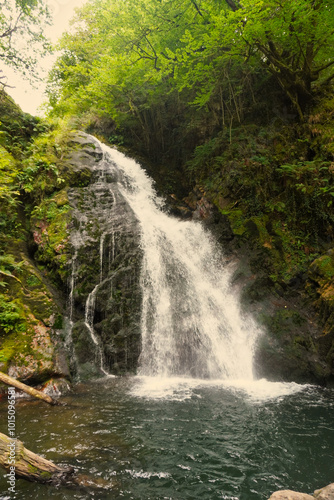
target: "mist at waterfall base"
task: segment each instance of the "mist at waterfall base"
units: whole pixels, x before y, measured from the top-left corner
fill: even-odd
[[[66,405],[61,407],[49,407],[38,401],[17,401],[16,435],[30,449],[55,462],[74,466],[77,472],[101,481],[100,488],[67,489],[40,485],[19,480],[16,485],[17,499],[74,499],[179,500],[192,499],[265,500],[276,489],[294,489],[308,493],[333,481],[334,431],[332,421],[334,394],[332,390],[291,383],[276,383],[253,379],[252,358],[257,339],[263,334],[254,320],[240,310],[238,297],[230,287],[231,271],[212,238],[198,222],[176,220],[165,212],[162,200],[155,195],[151,181],[137,163],[114,150],[104,147],[104,158],[97,168],[117,177],[122,196],[126,199],[141,225],[143,258],[141,283],[143,301],[141,325],[142,347],[137,376],[120,378],[109,376],[75,386],[73,393],[62,398]],[[102,348],[94,330],[93,317],[94,299],[99,290],[99,284],[94,284],[86,304],[85,323],[98,351]],[[104,374],[112,371],[101,354],[96,358]],[[7,485],[3,477],[0,482],[0,500],[11,498],[6,493]],[[100,280],[102,284],[105,264],[101,258]],[[0,408],[2,425],[6,422],[5,408]],[[104,231],[98,243],[103,256]],[[102,173],[98,177],[98,182],[107,177]]]

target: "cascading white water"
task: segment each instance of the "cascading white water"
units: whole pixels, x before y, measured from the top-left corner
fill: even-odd
[[[238,299],[231,290],[230,281],[230,273],[224,264],[224,258],[210,234],[205,231],[199,222],[178,220],[163,211],[163,200],[156,196],[150,179],[137,163],[115,150],[102,145],[106,160],[115,163],[120,173],[120,189],[141,224],[141,243],[143,251],[142,288],[143,301],[142,316],[142,348],[139,373],[143,375],[176,376],[184,376],[214,379],[253,379],[252,364],[254,343],[259,333],[259,328],[251,318],[242,316],[239,306]]]
[[[93,341],[95,345],[97,356],[99,360],[100,369],[103,374],[107,376],[112,376],[104,367],[104,359],[103,350],[100,342],[98,338],[95,333],[93,323],[94,316],[96,295],[99,288],[103,281],[99,281],[101,282],[93,288],[92,292],[88,296],[86,301],[85,312],[85,324]]]
[[[107,232],[103,232],[100,239],[100,277],[100,283],[102,282],[103,276],[103,260],[104,242],[105,238],[108,233]]]
[[[72,258],[71,270],[70,283],[69,306],[69,319],[72,324],[73,316],[73,302],[74,302],[73,298],[75,281],[75,268],[77,256],[77,250],[75,247],[75,251],[74,254]]]

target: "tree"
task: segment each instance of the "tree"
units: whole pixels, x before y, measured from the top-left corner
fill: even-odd
[[[281,0],[261,1],[244,0],[236,6],[233,23],[245,45],[249,54],[259,54],[262,63],[275,76],[295,107],[301,120],[317,89],[326,85],[334,78],[334,59],[333,55],[334,33],[334,3],[323,0],[294,0],[287,2]]]
[[[76,32],[63,38],[62,45],[65,54],[58,62],[53,73],[53,94],[56,98],[53,103],[74,103],[74,109],[94,103],[117,119],[134,114],[146,126],[141,110],[149,109],[171,92],[176,91],[186,103],[195,105],[198,109],[207,107],[220,108],[222,122],[241,121],[242,117],[242,97],[253,94],[250,85],[252,75],[263,74],[274,76],[302,120],[317,91],[331,82],[334,77],[334,58],[331,50],[334,45],[334,5],[326,0],[238,0],[92,0],[81,11]]]
[[[165,0],[161,2],[153,2],[149,0],[113,0],[104,0],[87,4],[81,11],[77,18],[77,30],[73,33],[64,35],[60,44],[63,54],[58,60],[51,73],[51,81],[49,87],[50,102],[58,113],[79,113],[85,109],[110,116],[119,126],[126,125],[132,134],[139,136],[149,151],[151,142],[158,142],[164,148],[166,144],[166,134],[171,134],[173,129],[165,119],[167,104],[171,114],[175,117],[176,111],[170,109],[176,99],[171,96],[174,87],[172,75],[173,69],[169,52],[176,49],[185,30],[199,14],[189,1]]]
[[[0,0],[0,60],[2,64],[2,69],[0,66],[0,83],[3,87],[8,86],[4,68],[6,66],[11,66],[21,71],[23,75],[33,77],[33,71],[36,67],[37,63],[37,53],[40,56],[50,50],[50,45],[43,33],[44,24],[50,24],[50,16],[47,8],[42,0]]]

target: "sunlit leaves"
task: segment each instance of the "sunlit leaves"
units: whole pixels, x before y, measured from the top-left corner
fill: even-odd
[[[104,108],[115,117],[120,113],[132,113],[134,104],[144,107],[167,91],[187,92],[192,103],[202,108],[224,88],[229,100],[235,100],[236,87],[232,90],[230,68],[245,68],[246,73],[261,67],[267,72],[274,75],[302,118],[305,109],[313,94],[314,85],[328,82],[334,77],[332,47],[334,43],[334,8],[322,0],[293,0],[289,3],[278,0],[243,0],[239,2],[219,0],[162,0],[158,2],[151,0],[92,0],[78,13],[75,33],[63,37],[61,45],[64,51],[51,74],[50,94],[52,103],[62,113],[66,110],[65,100],[72,111],[95,103],[99,109]]]
[[[0,207],[1,205],[4,209],[4,205],[13,205],[17,204],[16,197],[18,195],[17,188],[15,185],[15,177],[17,173],[17,168],[15,160],[12,156],[4,147],[0,146]]]

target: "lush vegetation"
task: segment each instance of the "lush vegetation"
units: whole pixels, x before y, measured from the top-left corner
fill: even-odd
[[[62,162],[67,134],[66,127],[59,128],[31,115],[22,112],[5,92],[1,90],[0,97],[1,122],[0,127],[0,330],[0,370],[6,370],[10,362],[15,361],[19,366],[37,362],[43,366],[49,366],[51,362],[49,346],[43,353],[34,338],[42,335],[59,315],[60,311],[54,300],[53,292],[48,283],[59,283],[66,273],[64,261],[65,247],[68,235],[67,228],[69,206],[66,194],[62,193],[63,178],[61,172]],[[38,246],[41,242],[39,255],[35,256]]]
[[[65,34],[59,44],[63,51],[50,75],[49,91],[51,115],[72,115],[82,127],[103,133],[109,141],[131,147],[157,165],[155,176],[163,175],[164,191],[183,195],[196,183],[202,186],[211,200],[230,217],[235,231],[239,235],[256,234],[261,244],[273,249],[273,265],[270,271],[273,278],[288,281],[323,247],[332,240],[334,188],[333,161],[332,81],[334,74],[333,42],[334,9],[328,2],[317,0],[270,1],[198,0],[135,0],[90,0],[77,16],[74,32]]]
[[[318,263],[332,259],[334,212],[334,140],[333,96],[334,60],[332,50],[334,42],[334,9],[330,2],[319,0],[266,1],[232,0],[90,0],[77,15],[73,32],[65,34],[59,44],[62,52],[50,75],[49,88],[50,116],[71,116],[73,124],[103,136],[110,142],[130,148],[143,159],[158,185],[164,192],[182,198],[195,188],[229,218],[235,236],[234,246],[248,248],[251,272],[258,276],[261,290],[255,288],[257,280],[249,287],[250,300],[263,297],[269,292],[279,297],[287,296],[294,290],[303,297],[308,296],[319,313],[327,341],[326,356],[333,356],[330,345],[333,334],[333,275],[324,277]],[[292,321],[288,343],[294,355],[302,356],[304,345],[316,345],[303,326],[304,344],[294,340],[295,325]],[[295,312],[285,305],[279,317],[295,317]]]
[[[65,166],[67,128],[81,128],[100,136],[111,143],[131,149],[142,159],[164,193],[189,202],[189,193],[194,190],[213,204],[220,213],[228,217],[235,235],[234,246],[249,248],[251,272],[262,277],[261,288],[282,297],[294,287],[309,297],[319,313],[327,337],[334,336],[333,260],[334,144],[333,88],[334,70],[334,6],[323,0],[268,0],[90,0],[77,14],[73,30],[63,36],[59,44],[61,54],[51,72],[48,85],[50,122],[42,121],[18,110],[5,95],[1,95],[0,176],[1,231],[0,318],[2,336],[21,329],[24,308],[14,286],[27,287],[45,271],[56,286],[66,279],[66,242],[69,211],[66,189],[73,180]],[[32,61],[23,58],[11,42],[27,26],[26,35],[37,41],[43,39],[39,29],[41,1],[13,1],[12,10],[3,11],[0,18],[2,59],[10,59],[16,66],[32,67]],[[26,274],[17,249],[17,240],[22,240],[39,264],[39,270]],[[295,318],[295,311],[277,312],[277,318]],[[334,356],[334,350],[327,345],[325,354]],[[251,299],[260,294],[253,286]]]

